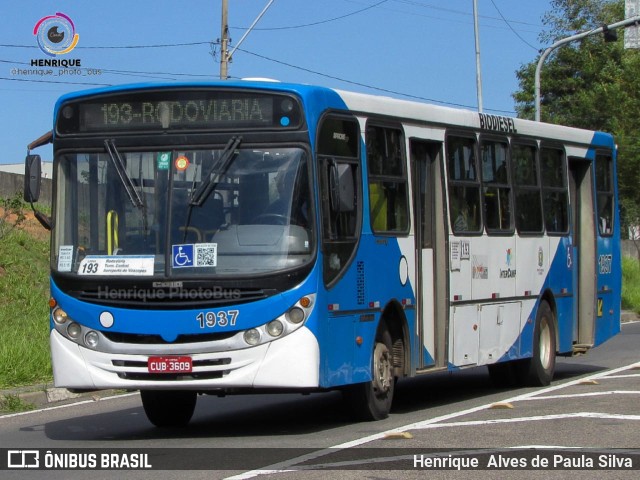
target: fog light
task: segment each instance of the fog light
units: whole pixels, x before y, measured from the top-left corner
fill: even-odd
[[[56,308],[53,312],[52,317],[53,315],[53,318],[56,323],[61,325],[65,323],[68,319],[68,317],[65,311],[60,308]]]
[[[99,336],[97,332],[93,331],[89,331],[85,336],[85,343],[88,347],[92,348],[96,348],[98,344],[99,340]]]
[[[79,338],[79,335],[80,337],[82,331],[81,327],[78,323],[72,322],[68,325],[67,329],[67,333],[70,338],[75,339]]]
[[[280,336],[283,332],[284,328],[283,323],[278,320],[273,320],[267,324],[267,331],[272,337],[276,337]]]
[[[244,339],[247,344],[251,345],[255,345],[259,343],[260,339],[260,332],[256,329],[251,329],[244,332]]]
[[[303,310],[297,307],[292,307],[287,313],[287,318],[290,322],[294,324],[298,324],[302,322],[304,319],[305,314]]]

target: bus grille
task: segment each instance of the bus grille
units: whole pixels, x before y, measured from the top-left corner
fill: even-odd
[[[194,343],[218,341],[225,340],[234,336],[237,332],[212,333],[208,334],[187,334],[179,335],[175,341],[169,342],[163,339],[160,335],[142,334],[136,334],[102,331],[102,333],[110,342],[119,343],[145,345],[151,345],[156,344],[161,345]]]

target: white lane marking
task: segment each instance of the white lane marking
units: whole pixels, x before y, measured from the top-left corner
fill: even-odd
[[[530,422],[535,421],[543,421],[563,419],[580,418],[608,419],[627,420],[631,420],[640,421],[640,415],[633,415],[611,414],[596,412],[577,412],[575,413],[559,414],[524,417],[484,420],[461,422],[454,422],[434,424],[429,425],[423,429],[447,428],[449,427],[472,426],[479,426],[497,424]]]
[[[640,395],[640,391],[634,391],[612,390],[613,391],[594,392],[584,393],[570,394],[560,395],[538,396],[523,400],[521,401],[551,400],[554,399],[566,399],[571,398],[592,397],[598,396],[617,395]]]
[[[99,398],[98,400],[91,399],[62,405],[60,405],[33,410],[24,411],[0,416],[0,420],[3,419],[38,413],[73,407],[80,405],[94,403],[109,400],[129,397],[140,394],[137,392],[132,392],[134,393],[121,394]]]
[[[390,430],[347,442],[268,466],[264,469],[248,471],[231,477],[227,477],[227,480],[247,480],[261,475],[296,471],[292,467],[297,464],[322,457],[340,450],[359,446],[383,438],[389,434],[401,431],[429,428],[428,426],[481,411],[487,409],[496,402],[491,403],[444,415],[430,419],[410,424]],[[631,369],[640,368],[640,361],[629,365],[591,375],[568,382],[523,394],[501,401],[505,402],[514,402],[529,399],[538,395],[555,391],[567,387],[573,386],[585,381],[597,379]]]

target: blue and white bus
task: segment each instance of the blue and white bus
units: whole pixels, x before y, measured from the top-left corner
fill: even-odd
[[[621,264],[615,143],[608,134],[313,86],[257,81],[229,81],[198,84],[126,85],[63,95],[56,104],[53,131],[30,145],[30,149],[53,141],[54,160],[52,218],[41,220],[52,227],[50,342],[55,385],[72,389],[139,389],[147,417],[156,426],[186,425],[190,420],[199,394],[219,394],[340,390],[360,419],[383,419],[390,412],[396,380],[434,372],[486,365],[494,381],[546,385],[553,379],[556,356],[582,354],[620,331]],[[36,202],[39,191],[39,155],[27,155],[25,198]]]

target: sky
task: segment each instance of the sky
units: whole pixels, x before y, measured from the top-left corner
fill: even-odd
[[[28,144],[52,128],[54,104],[64,93],[107,85],[146,82],[203,81],[220,78],[221,0],[111,0],[102,2],[74,0],[27,0],[20,2],[5,0],[2,7],[3,23],[0,37],[0,163],[23,163]],[[229,68],[229,78],[267,78],[389,96],[477,110],[476,59],[472,0],[313,0],[275,0],[235,53]],[[550,9],[550,0],[478,0],[483,112],[515,117],[512,95],[518,88],[516,69],[536,58],[539,50],[547,46],[539,43],[543,14]],[[76,48],[56,59],[80,60],[82,68],[78,75],[69,70],[54,68],[52,75],[42,76],[32,71],[49,69],[31,65],[32,60],[51,58],[41,51],[33,31],[40,19],[61,12],[72,20],[79,38]],[[229,0],[229,23],[232,49],[267,4],[269,0]],[[53,158],[50,146],[35,150],[48,162]]]

